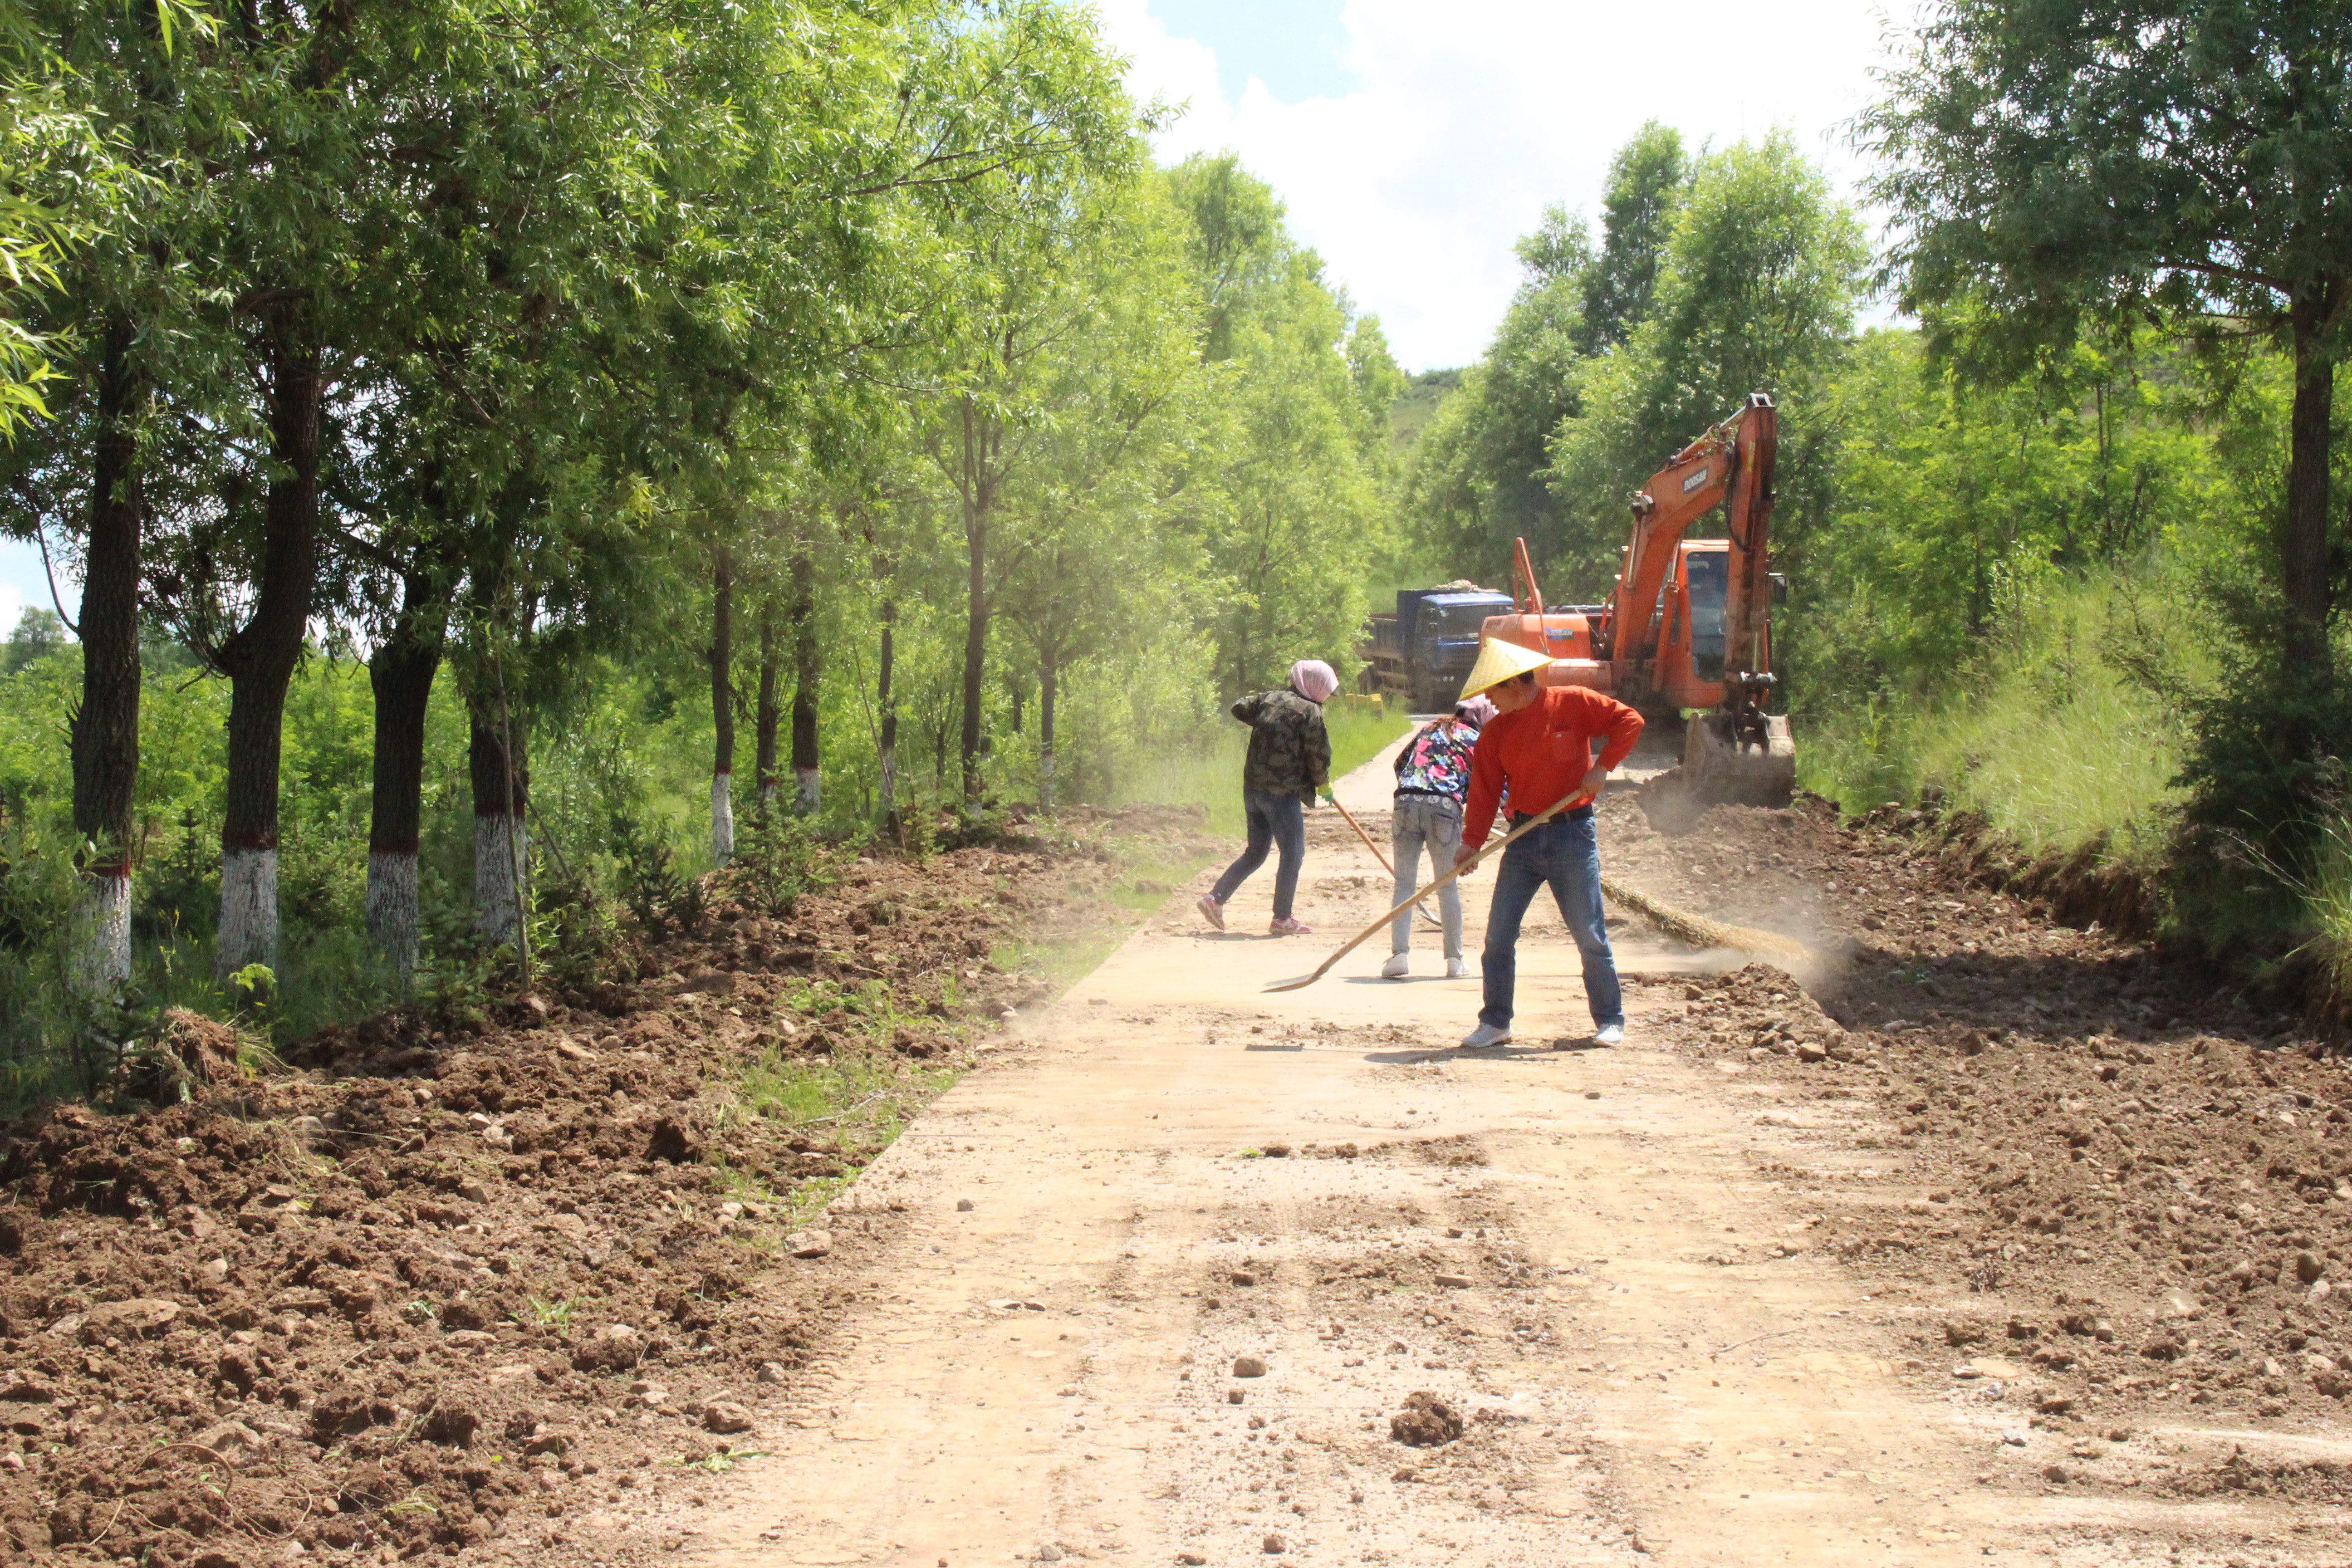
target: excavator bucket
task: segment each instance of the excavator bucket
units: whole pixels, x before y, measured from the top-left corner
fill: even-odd
[[[1795,786],[1795,747],[1788,716],[1771,715],[1763,718],[1763,735],[1739,734],[1727,716],[1718,712],[1692,717],[1687,727],[1682,775],[1694,795],[1704,801],[1780,806],[1787,805]]]

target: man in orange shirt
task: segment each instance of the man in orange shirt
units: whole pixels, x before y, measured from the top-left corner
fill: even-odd
[[[1482,731],[1475,752],[1457,868],[1468,861],[1485,841],[1507,784],[1514,808],[1513,827],[1568,799],[1549,821],[1510,844],[1504,853],[1489,912],[1483,954],[1483,1004],[1477,1026],[1461,1042],[1466,1047],[1492,1046],[1511,1038],[1517,936],[1525,912],[1538,889],[1549,885],[1581,954],[1583,981],[1599,1045],[1615,1046],[1624,1038],[1622,994],[1605,927],[1593,807],[1610,772],[1630,753],[1644,724],[1632,707],[1589,689],[1538,687],[1535,671],[1549,659],[1540,653],[1490,640],[1465,685],[1465,697],[1484,689],[1498,713]]]

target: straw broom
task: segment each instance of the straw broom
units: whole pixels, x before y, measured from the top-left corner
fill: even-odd
[[[1728,924],[1684,911],[1604,876],[1601,880],[1602,894],[1610,900],[1645,918],[1669,937],[1703,949],[1726,949],[1796,959],[1810,957],[1810,952],[1803,944],[1770,931]]]

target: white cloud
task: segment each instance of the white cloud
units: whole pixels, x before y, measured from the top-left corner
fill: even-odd
[[[1192,39],[1171,37],[1141,0],[1097,0],[1111,45],[1131,58],[1129,86],[1140,97],[1189,102],[1189,110],[1158,140],[1162,159],[1232,148],[1287,202],[1294,231],[1324,256],[1328,276],[1381,319],[1401,360],[1412,369],[1465,363],[1481,353],[1518,278],[1510,245],[1555,200],[1594,215],[1609,157],[1648,118],[1674,124],[1692,145],[1754,138],[1783,125],[1846,186],[1860,164],[1843,145],[1842,126],[1869,100],[1883,22],[1868,0],[1798,0],[1768,9],[1727,0],[1690,0],[1675,6],[1592,4],[1592,0],[1348,0],[1344,60],[1358,85],[1348,94],[1281,103],[1254,77],[1234,102],[1221,92],[1213,51]]]

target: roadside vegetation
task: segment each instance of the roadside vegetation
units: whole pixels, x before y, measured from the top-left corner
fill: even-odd
[[[1605,593],[1626,531],[1625,493],[1751,390],[1771,394],[1783,410],[1772,549],[1791,596],[1776,618],[1775,665],[1797,727],[1801,783],[1857,814],[1894,800],[1963,813],[2018,851],[2135,879],[2162,934],[2337,1008],[2352,1004],[2340,935],[2352,707],[2339,604],[2352,451],[2335,384],[2352,335],[2352,137],[2344,131],[2352,21],[2292,7],[2128,6],[2088,22],[2005,0],[1948,0],[1896,43],[1857,137],[1874,160],[1864,194],[1894,217],[1886,249],[1871,254],[1853,206],[1785,136],[1696,152],[1654,122],[1621,148],[1594,218],[1556,208],[1517,247],[1525,281],[1485,356],[1399,434],[1405,452],[1398,581],[1506,574],[1511,538],[1526,536],[1552,598],[1591,601]],[[1860,328],[1871,298],[1897,304],[1915,325]],[[2138,137],[2157,104],[2183,134],[2161,144]]]
[[[436,1006],[493,988],[585,983],[609,954],[688,923],[703,876],[792,838],[921,857],[1074,805],[1174,800],[1226,809],[1231,699],[1310,657],[1345,666],[1365,606],[1360,563],[1388,552],[1389,408],[1404,382],[1381,336],[1288,233],[1275,194],[1226,156],[1154,167],[1145,140],[1164,111],[1131,101],[1089,15],[1067,4],[694,6],[619,21],[595,6],[287,15],[247,26],[201,6],[126,11],[64,3],[9,8],[5,341],[0,347],[0,527],[53,555],[68,598],[16,627],[0,683],[0,1052],[27,1093],[96,1085],[172,1005],[227,1016],[278,1044],[404,998]]]
[[[1317,656],[1347,672],[1372,588],[1504,574],[1511,539],[1527,536],[1555,599],[1597,597],[1624,538],[1626,489],[1752,390],[1783,408],[1773,545],[1792,589],[1775,632],[1806,784],[1849,809],[1939,799],[2018,846],[2129,871],[2175,938],[2318,976],[2345,820],[2352,689],[2337,669],[2347,442],[2333,392],[2351,320],[2352,19],[2277,5],[2238,9],[2203,53],[2147,43],[2211,21],[2201,4],[2065,27],[2018,0],[1947,0],[1893,47],[1881,100],[1860,119],[1869,189],[1843,194],[1786,133],[1695,150],[1662,122],[1630,136],[1591,216],[1554,207],[1517,246],[1524,282],[1478,363],[1412,376],[1232,155],[1155,165],[1147,141],[1168,111],[1132,101],[1088,12],[1066,3],[688,5],[637,18],[560,5],[230,17],[202,5],[109,8],[58,0],[6,11],[0,526],[56,559],[66,597],[15,627],[0,673],[0,1056],[24,1096],[98,1085],[175,1004],[226,1017],[273,1048],[403,1000],[457,1008],[500,988],[588,983],[611,955],[690,921],[708,871],[743,863],[782,888],[819,845],[920,857],[1083,806],[1198,805],[1212,837],[1235,827],[1234,698]],[[1342,750],[1386,739],[1394,720],[1334,707]],[[2200,128],[2177,147],[2134,139],[2152,103]],[[2107,168],[2036,126],[2095,125]],[[1881,251],[1857,212],[1862,197],[1895,217]],[[1861,328],[1874,300],[1916,325]]]

